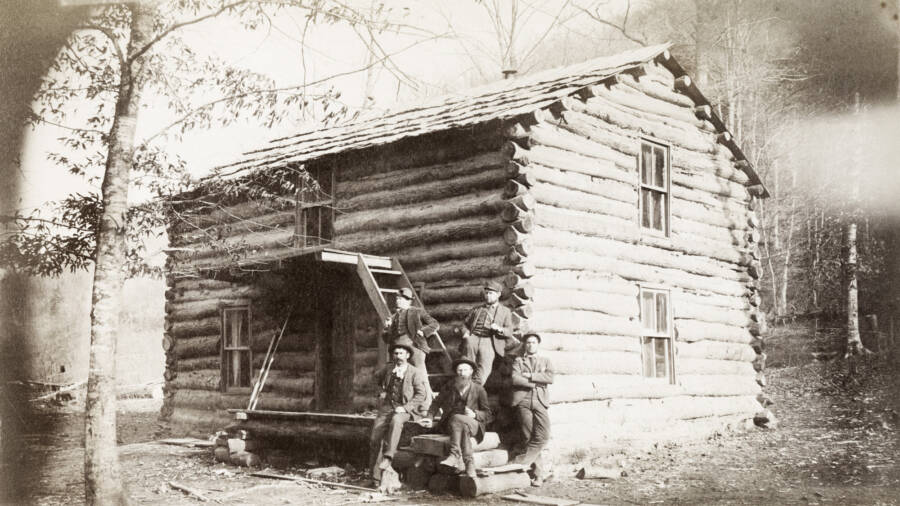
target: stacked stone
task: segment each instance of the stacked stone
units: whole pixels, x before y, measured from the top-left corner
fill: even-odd
[[[218,433],[215,443],[214,456],[217,461],[245,467],[255,467],[260,465],[261,460],[259,454],[261,447],[258,440],[249,438],[247,431],[239,430],[232,436],[225,432]]]
[[[438,464],[450,454],[450,438],[445,435],[428,434],[411,437],[411,446],[399,449],[393,461],[393,467],[402,475],[405,484],[415,490],[426,489],[435,494],[451,493],[471,497],[504,490],[529,486],[530,480],[522,467],[507,465],[509,458],[507,450],[499,448],[501,442],[496,432],[487,432],[480,444],[472,440],[474,463],[479,476],[475,478],[468,477],[454,469]]]

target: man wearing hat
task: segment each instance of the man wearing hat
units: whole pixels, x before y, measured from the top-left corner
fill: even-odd
[[[549,403],[548,385],[553,383],[554,375],[552,364],[548,358],[538,354],[541,337],[536,333],[528,333],[523,337],[524,353],[513,361],[511,380],[511,405],[516,409],[520,425],[524,453],[517,458],[516,462],[529,466],[534,465],[534,475],[533,486],[541,486],[544,474],[540,457],[541,451],[548,441],[550,436]]]
[[[378,465],[379,469],[384,470],[390,466],[397,449],[404,423],[410,420],[417,421],[427,414],[430,400],[430,390],[426,373],[409,364],[409,358],[414,350],[412,341],[406,335],[391,345],[389,349],[393,359],[377,376],[380,387],[377,416],[374,422],[370,438],[370,467],[375,475],[375,462],[385,443],[387,447],[383,452],[383,459]]]
[[[451,435],[450,455],[439,464],[462,471],[471,477],[476,477],[475,471],[471,438],[475,438],[477,442],[481,442],[484,436],[486,424],[492,422],[493,416],[489,406],[486,390],[472,378],[476,363],[464,357],[453,362],[452,367],[456,375],[452,380],[447,382],[428,411],[428,416],[420,423],[427,428],[432,426],[438,411],[442,412],[438,426],[442,433]]]
[[[431,351],[428,345],[427,338],[438,331],[439,325],[437,321],[427,313],[424,308],[412,307],[413,292],[410,288],[404,287],[399,290],[396,299],[397,310],[384,322],[385,326],[383,338],[388,345],[392,344],[402,337],[406,337],[412,340],[414,344],[410,362],[418,369],[427,374],[425,363],[425,357]]]
[[[460,353],[475,364],[474,380],[483,386],[492,371],[494,359],[496,355],[503,357],[505,353],[506,340],[512,338],[513,324],[511,311],[505,306],[499,303],[501,285],[494,281],[489,281],[484,285],[483,292],[485,303],[472,309],[466,317],[463,323],[463,335],[460,347]]]

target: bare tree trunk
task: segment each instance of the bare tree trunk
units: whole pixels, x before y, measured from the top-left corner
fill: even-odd
[[[128,189],[139,103],[138,82],[138,67],[127,62],[121,62],[119,90],[113,122],[110,132],[107,160],[101,189],[103,208],[98,235],[92,294],[90,362],[85,410],[85,491],[87,504],[110,505],[128,503],[120,476],[117,443],[116,418],[116,348],[119,326],[121,292],[124,281],[126,211]],[[131,55],[139,46],[145,16],[139,6],[131,5],[132,23],[127,55]]]
[[[858,260],[856,244],[857,236],[857,227],[856,223],[851,221],[847,226],[846,233],[846,238],[847,258],[845,267],[846,271],[847,311],[847,348],[846,355],[849,356],[857,354],[861,351],[862,346],[859,329],[858,300],[857,265]]]

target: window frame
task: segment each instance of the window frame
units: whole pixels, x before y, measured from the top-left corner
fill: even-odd
[[[298,184],[298,188],[295,194],[295,216],[293,240],[293,247],[302,249],[324,247],[330,244],[334,238],[334,202],[335,180],[333,167],[325,165],[317,165],[305,168],[310,178],[317,183],[318,188],[312,189],[308,179],[302,178]],[[308,218],[314,214],[318,234],[314,236],[308,234]],[[328,233],[322,235],[323,224],[327,227]],[[321,183],[327,179],[327,187]]]
[[[672,302],[672,290],[666,287],[647,285],[639,285],[638,299],[640,327],[641,327],[640,345],[642,377],[646,380],[664,382],[671,384],[676,384],[675,343],[674,320]],[[646,326],[643,300],[646,293],[655,294],[653,299],[660,294],[665,295],[666,306],[666,332],[650,331]],[[648,340],[654,353],[651,363],[655,364],[657,355],[653,344],[655,340],[666,340],[666,357],[667,373],[666,377],[660,377],[655,374],[651,375],[646,366],[647,362],[646,352]]]
[[[220,307],[220,391],[228,393],[249,393],[253,384],[253,356],[251,347],[252,343],[252,313],[250,304],[244,304],[240,305],[224,305]],[[229,386],[228,361],[231,352],[246,352],[247,356],[247,363],[249,368],[247,385]],[[246,340],[246,346],[229,346],[227,339],[228,316],[229,312],[244,312],[246,320],[247,335]]]
[[[672,173],[671,166],[671,146],[667,143],[648,137],[641,137],[637,160],[638,192],[638,221],[641,231],[658,237],[671,237],[671,177]],[[664,187],[644,183],[643,171],[644,165],[644,145],[650,145],[652,154],[654,148],[663,149],[665,153],[665,169],[664,173],[665,181]],[[643,221],[644,203],[644,191],[660,193],[664,196],[665,212],[663,230],[645,226]]]

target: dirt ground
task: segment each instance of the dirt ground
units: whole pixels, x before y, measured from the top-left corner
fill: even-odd
[[[892,375],[887,362],[872,362],[862,367],[859,382],[843,383],[843,364],[834,361],[770,370],[767,393],[776,404],[773,408],[780,421],[777,429],[715,435],[705,440],[662,445],[646,450],[632,450],[616,458],[628,475],[616,480],[576,480],[573,465],[556,464],[554,478],[543,487],[525,492],[600,504],[900,504],[900,439],[898,435],[900,400],[896,393],[900,384]],[[165,505],[195,504],[200,501],[170,487],[170,481],[189,486],[224,504],[288,504],[301,502],[319,505],[357,504],[366,500],[360,493],[252,477],[247,470],[215,463],[210,450],[164,445],[151,442],[165,436],[167,428],[156,420],[154,401],[148,400],[136,410],[120,414],[120,436],[123,473],[133,504]],[[82,496],[82,419],[77,412],[37,416],[30,424],[22,459],[1,470],[21,487],[14,504],[79,504]],[[487,496],[476,501],[421,493],[402,493],[390,504],[513,504],[496,496]],[[277,472],[297,472],[302,470],[290,469]]]

